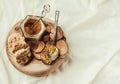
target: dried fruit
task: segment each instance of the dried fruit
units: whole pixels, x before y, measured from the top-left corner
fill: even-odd
[[[59,49],[60,55],[63,55],[67,53],[68,49],[67,43],[63,40],[59,40],[58,42],[57,40],[56,47]]]
[[[43,41],[46,42],[50,40],[50,38],[49,34],[43,36]]]
[[[57,30],[57,40],[58,40],[62,39],[63,35],[63,31],[62,30],[58,25]]]
[[[41,59],[40,53],[37,53],[33,52],[34,57],[39,60]]]
[[[37,48],[33,48],[33,51],[37,53],[41,52],[44,48],[45,46],[44,42],[43,41],[39,41],[37,45]]]
[[[63,38],[63,31],[62,30],[58,25],[57,29],[57,33],[56,37],[57,35],[57,40],[59,40]],[[54,37],[54,29],[52,29],[50,35],[50,37],[53,41]]]

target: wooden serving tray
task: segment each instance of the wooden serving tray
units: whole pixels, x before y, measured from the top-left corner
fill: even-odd
[[[12,64],[15,68],[21,72],[22,72],[28,75],[42,77],[40,76],[45,76],[50,75],[48,74],[53,72],[60,67],[65,60],[67,55],[67,54],[63,56],[61,56],[51,65],[47,65],[45,64],[41,61],[34,58],[29,62],[31,63],[27,63],[29,64],[23,66],[23,65],[18,64],[16,60],[16,57],[12,55],[12,52],[11,54],[8,48],[8,38],[10,35],[10,34],[14,33],[18,33],[22,34],[22,32],[20,28],[19,27],[19,26],[22,21],[22,20],[18,22],[13,26],[13,27],[9,33],[6,41],[6,51],[9,59]],[[50,23],[54,24],[53,23],[51,20],[47,19],[43,19],[43,21]]]

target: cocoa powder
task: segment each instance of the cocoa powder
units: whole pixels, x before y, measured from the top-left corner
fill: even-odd
[[[38,34],[41,30],[41,23],[39,22],[35,22],[38,20],[34,19],[30,19],[32,18],[28,19],[24,26],[25,32],[28,34],[33,35]]]

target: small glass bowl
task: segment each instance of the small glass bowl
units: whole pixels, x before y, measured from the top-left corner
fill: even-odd
[[[23,21],[20,26],[22,30],[25,37],[26,38],[31,38],[39,40],[40,39],[42,35],[45,30],[45,27],[43,23],[40,18],[40,16],[36,16],[31,15],[27,16],[26,17]]]

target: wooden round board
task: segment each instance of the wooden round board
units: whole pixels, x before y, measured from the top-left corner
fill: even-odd
[[[22,35],[21,28],[20,30],[19,26],[22,21],[23,20],[20,21],[14,25],[10,32],[9,32],[6,42],[6,51],[9,59],[13,66],[20,71],[28,75],[41,77],[42,76],[47,76],[49,73],[53,72],[60,67],[65,60],[66,59],[66,55],[62,56],[61,56],[51,65],[47,65],[43,63],[43,62],[38,60],[34,58],[29,62],[31,63],[27,63],[29,64],[23,66],[23,65],[18,64],[16,60],[16,57],[12,55],[12,52],[11,54],[8,48],[8,36],[9,38],[10,34],[15,33],[21,33]],[[53,24],[53,22],[52,21],[48,19],[45,19],[43,20]]]

